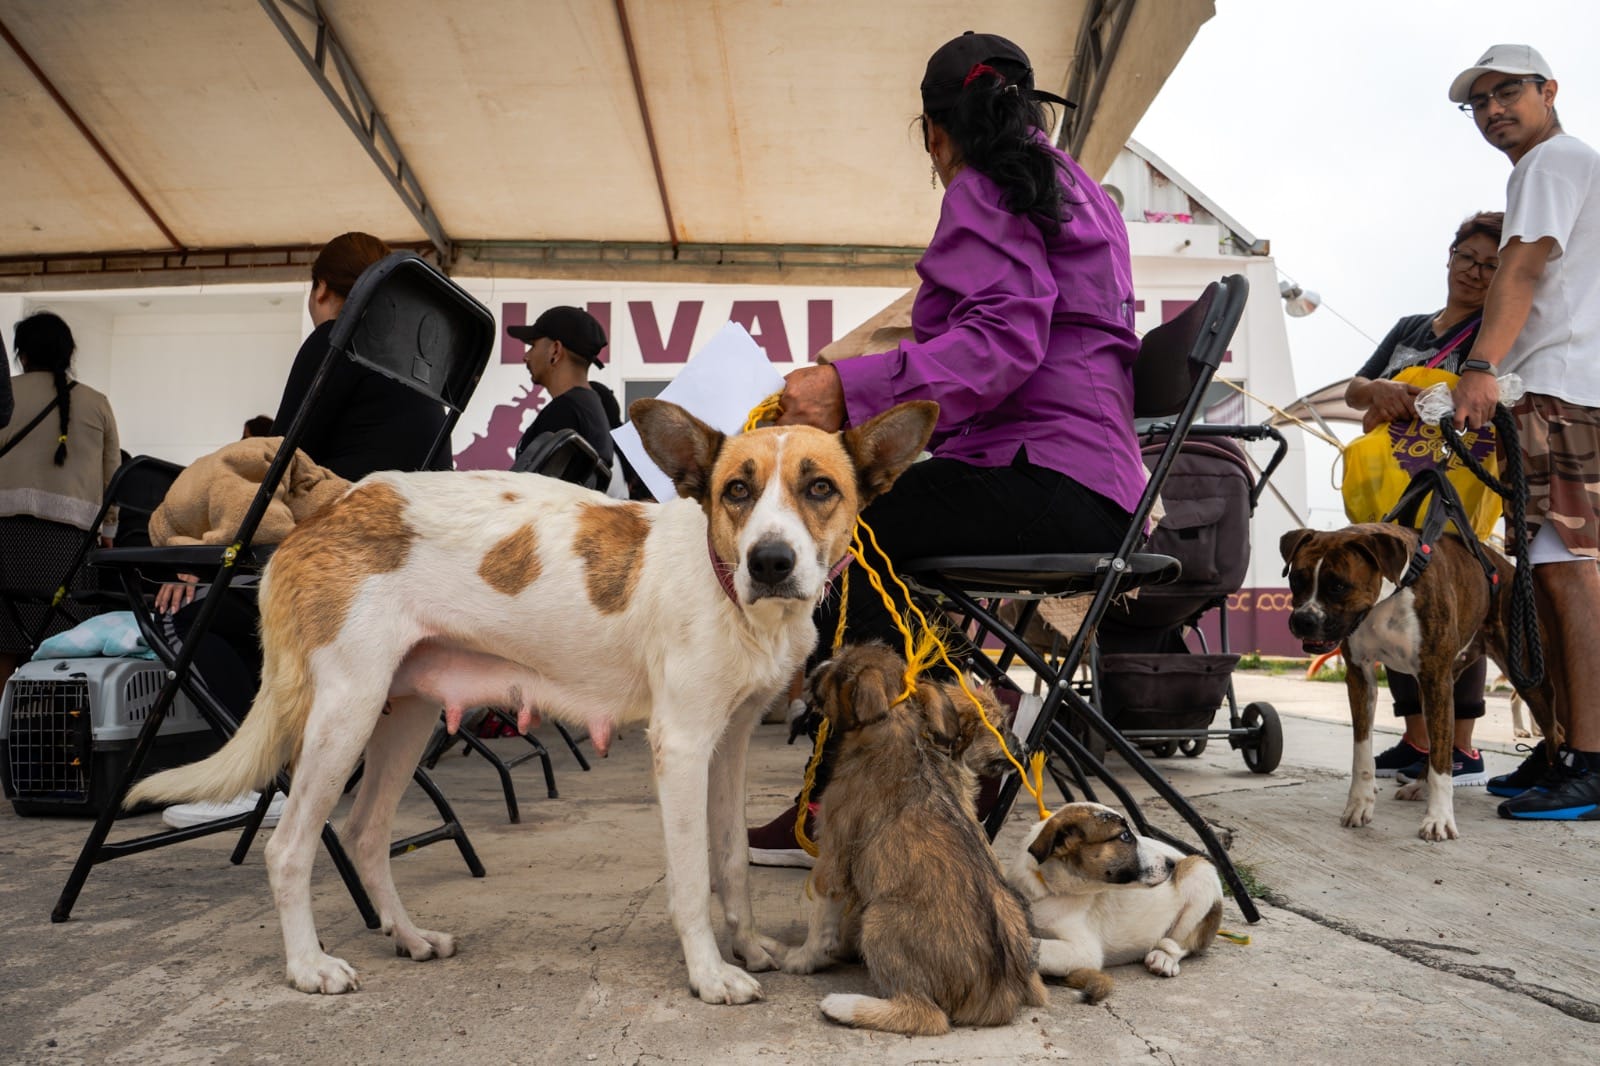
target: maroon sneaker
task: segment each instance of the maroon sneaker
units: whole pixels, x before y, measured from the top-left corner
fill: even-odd
[[[798,802],[765,825],[748,829],[749,862],[754,865],[773,867],[812,868],[815,862],[815,858],[803,849],[796,838],[795,829],[798,812]],[[817,838],[817,804],[809,804],[806,820],[806,833],[814,843]]]

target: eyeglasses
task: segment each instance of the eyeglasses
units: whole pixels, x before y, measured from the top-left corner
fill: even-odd
[[[1493,274],[1497,271],[1499,264],[1498,259],[1490,260],[1479,260],[1464,251],[1452,251],[1450,259],[1451,266],[1464,272],[1475,270],[1479,271],[1481,276],[1488,276]]]
[[[1498,103],[1503,107],[1510,107],[1519,99],[1523,91],[1523,86],[1530,83],[1543,85],[1547,79],[1539,76],[1529,76],[1501,83],[1488,93],[1469,96],[1465,102],[1457,106],[1460,111],[1468,113],[1477,113],[1486,110],[1491,99]]]

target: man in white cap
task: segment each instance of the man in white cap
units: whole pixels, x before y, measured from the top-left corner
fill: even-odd
[[[1489,780],[1489,792],[1509,797],[1498,808],[1502,817],[1541,820],[1600,820],[1600,566],[1600,333],[1600,153],[1562,130],[1555,108],[1558,85],[1545,59],[1529,45],[1496,44],[1452,82],[1448,97],[1472,116],[1484,139],[1512,160],[1499,264],[1489,288],[1481,331],[1455,391],[1456,425],[1482,425],[1491,419],[1498,397],[1497,374],[1520,374],[1529,392],[1514,408],[1530,493],[1527,515],[1536,582],[1547,638],[1546,657],[1568,733],[1552,764],[1544,739],[1518,770]]]

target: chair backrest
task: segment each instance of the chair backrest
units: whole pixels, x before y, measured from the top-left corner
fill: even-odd
[[[1231,275],[1208,285],[1200,297],[1181,314],[1144,334],[1133,370],[1135,411],[1137,418],[1162,418],[1178,414],[1194,391],[1194,385],[1203,372],[1216,372],[1242,314],[1248,293],[1248,283],[1241,275]]]
[[[249,543],[304,433],[309,414],[316,408],[332,365],[339,359],[351,360],[437,403],[445,413],[427,456],[448,445],[449,435],[476,387],[492,353],[495,336],[494,317],[483,305],[413,252],[396,252],[369,266],[356,281],[333,327],[327,352],[233,540]]]
[[[1172,416],[1166,444],[1150,470],[1150,478],[1134,513],[1132,525],[1118,554],[1123,558],[1144,540],[1144,524],[1200,410],[1202,400],[1240,321],[1248,296],[1248,281],[1241,275],[1230,275],[1208,285],[1200,298],[1180,315],[1145,334],[1134,369],[1135,415],[1144,418]]]
[[[552,477],[592,489],[604,489],[611,479],[611,469],[598,455],[594,448],[575,428],[568,428],[539,434],[516,457],[510,469],[514,472],[529,472]]]
[[[330,349],[439,403],[449,414],[442,432],[446,437],[474,391],[492,353],[496,336],[493,316],[488,309],[413,252],[396,252],[367,268],[357,280],[338,317],[330,337]]]

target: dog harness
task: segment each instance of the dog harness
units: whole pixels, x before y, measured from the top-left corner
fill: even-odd
[[[1444,534],[1446,524],[1453,521],[1464,543],[1481,566],[1490,585],[1491,604],[1500,591],[1499,572],[1475,535],[1471,535],[1472,527],[1459,496],[1443,471],[1436,467],[1422,470],[1413,478],[1394,507],[1382,520],[1387,523],[1396,523],[1419,528],[1419,537],[1407,567],[1398,581],[1398,589],[1408,589],[1417,582],[1431,561],[1434,546]],[[1420,526],[1415,519],[1424,499],[1431,493],[1432,497]]]

